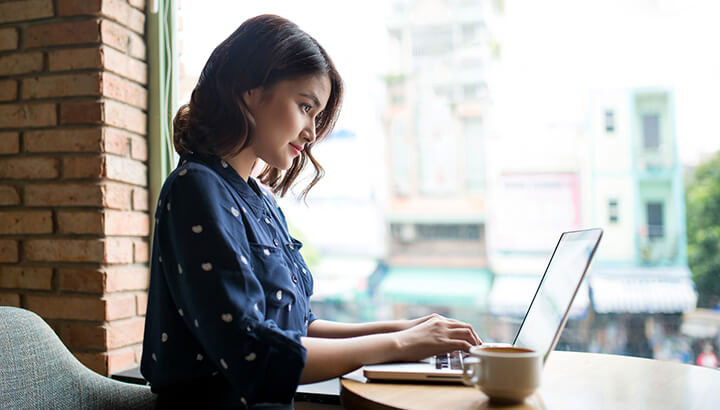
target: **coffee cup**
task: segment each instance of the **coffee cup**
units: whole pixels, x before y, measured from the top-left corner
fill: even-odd
[[[476,387],[488,396],[491,401],[502,402],[520,402],[533,393],[540,384],[543,363],[541,354],[533,350],[520,347],[508,346],[476,346],[470,349],[470,356],[464,359],[463,368],[463,380],[465,384]]]

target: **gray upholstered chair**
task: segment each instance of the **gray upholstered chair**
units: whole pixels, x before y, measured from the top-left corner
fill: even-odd
[[[149,409],[154,407],[155,397],[148,387],[116,381],[93,372],[78,361],[63,344],[59,338],[45,321],[34,313],[27,310],[11,307],[0,306],[0,409]]]

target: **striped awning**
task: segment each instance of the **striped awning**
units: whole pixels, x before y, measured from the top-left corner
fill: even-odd
[[[590,280],[591,296],[594,310],[599,313],[678,313],[696,309],[697,297],[692,280],[688,277],[644,277],[635,275],[626,277],[593,275]]]
[[[494,279],[489,301],[489,309],[492,314],[498,316],[507,316],[524,317],[531,302],[537,290],[541,277],[538,275],[497,275]],[[587,281],[584,281],[579,290],[571,307],[569,314],[569,318],[582,318],[588,313],[590,303],[588,293]]]

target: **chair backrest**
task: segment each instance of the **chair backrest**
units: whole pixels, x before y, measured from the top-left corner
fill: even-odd
[[[116,381],[93,372],[75,358],[45,321],[34,313],[24,309],[0,306],[0,408],[62,408],[85,409],[91,408],[104,409],[150,409],[154,407],[156,397],[148,387]]]

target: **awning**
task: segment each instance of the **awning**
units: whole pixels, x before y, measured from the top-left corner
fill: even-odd
[[[595,311],[599,313],[679,313],[694,310],[696,306],[697,297],[692,280],[688,277],[645,277],[633,276],[623,277],[597,276],[594,271],[590,281],[592,302]]]
[[[419,304],[440,306],[463,305],[484,308],[487,303],[487,299],[491,284],[492,275],[487,269],[477,268],[408,267],[403,266],[388,267],[388,271],[378,287],[378,294],[386,300],[397,303]]]
[[[516,275],[509,274],[505,275],[497,275],[494,280],[489,300],[489,309],[492,314],[498,316],[507,316],[524,317],[531,302],[537,290],[541,277],[538,275]],[[570,309],[569,318],[573,319],[582,318],[588,313],[590,304],[587,281],[585,280],[581,285]]]

